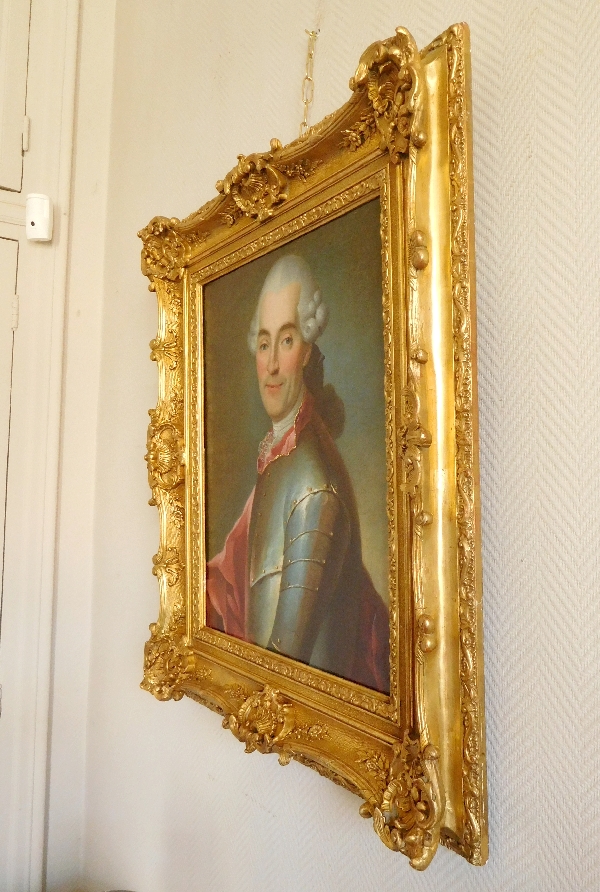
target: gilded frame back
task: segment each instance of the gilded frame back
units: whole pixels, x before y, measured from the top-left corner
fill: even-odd
[[[145,649],[143,688],[162,700],[189,696],[223,715],[223,725],[245,744],[246,752],[277,753],[281,765],[295,758],[362,797],[361,812],[388,848],[405,853],[415,869],[427,867],[440,841],[477,865],[487,859],[487,838],[479,516],[469,46],[468,26],[455,24],[421,53],[405,28],[366,49],[350,82],[350,102],[287,147],[272,139],[269,152],[239,157],[237,166],[217,185],[218,196],[184,221],[156,216],[142,232],[142,268],[158,298],[158,332],[150,347],[159,372],[159,403],[150,413],[147,460],[152,499],[160,517],[160,547],[153,559],[161,606]],[[211,283],[367,205],[379,200],[381,259],[384,433],[390,664],[389,695],[212,628],[206,621],[207,524],[205,299]]]

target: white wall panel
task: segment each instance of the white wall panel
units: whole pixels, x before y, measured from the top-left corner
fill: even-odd
[[[125,888],[142,892],[202,892],[420,890],[435,892],[580,892],[597,888],[600,865],[598,845],[600,699],[598,678],[599,392],[600,355],[598,166],[600,13],[596,0],[541,2],[534,0],[405,0],[321,0],[313,122],[346,101],[348,80],[364,47],[404,24],[423,46],[454,21],[467,20],[472,30],[474,130],[490,824],[490,864],[478,870],[442,849],[425,875],[412,873],[405,858],[388,852],[357,813],[359,800],[299,765],[280,768],[274,758],[246,754],[215,715],[191,702],[160,704],[139,690],[143,644],[157,611],[157,588],[150,561],[158,542],[156,510],[146,507],[148,492],[143,460],[148,408],[156,402],[156,373],[146,346],[155,333],[155,301],[139,271],[139,229],[155,214],[186,216],[214,194],[214,183],[232,167],[238,153],[267,149],[271,137],[294,139],[301,117],[300,87],[306,52],[306,29],[316,23],[317,3],[121,0],[117,6],[110,160],[107,190],[103,288],[101,370],[89,396],[99,401],[98,427],[77,431],[77,447],[94,453],[95,493],[76,498],[76,483],[65,468],[64,491],[69,497],[69,523],[93,508],[93,591],[83,880],[57,841],[51,857],[61,873],[49,892]],[[80,331],[71,319],[66,408],[78,404],[68,388],[85,369],[86,345],[100,344],[100,332]],[[54,727],[55,758],[70,733],[84,733],[84,718]],[[74,678],[64,632],[59,680]],[[58,609],[71,602],[73,580],[58,588]],[[99,298],[79,287],[81,306]],[[93,233],[76,251],[94,250]],[[91,181],[74,198],[84,203]],[[65,573],[74,557],[63,551]]]

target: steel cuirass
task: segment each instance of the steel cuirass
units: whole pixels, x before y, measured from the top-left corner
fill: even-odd
[[[346,675],[352,662],[357,632],[359,597],[356,581],[361,578],[362,564],[358,518],[352,487],[341,456],[319,417],[315,415],[300,433],[296,447],[288,454],[277,457],[259,474],[254,497],[249,534],[247,629],[249,639],[259,645],[339,675]]]

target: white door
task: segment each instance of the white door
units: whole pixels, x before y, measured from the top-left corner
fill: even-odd
[[[22,183],[23,161],[22,153],[25,113],[30,13],[30,0],[0,0],[0,189],[20,192]]]

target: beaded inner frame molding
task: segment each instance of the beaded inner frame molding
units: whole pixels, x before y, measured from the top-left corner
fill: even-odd
[[[386,846],[407,856],[415,869],[427,868],[440,842],[478,866],[487,860],[487,836],[477,426],[469,33],[466,24],[451,27],[421,53],[405,28],[366,49],[350,82],[350,100],[287,147],[272,139],[269,151],[243,156],[217,187],[217,196],[185,220],[155,217],[142,232],[142,269],[158,299],[158,332],[150,347],[159,372],[159,403],[150,413],[147,460],[152,499],[160,518],[160,547],[152,562],[160,593],[159,614],[145,648],[143,688],[161,700],[192,698],[221,714],[224,727],[244,743],[246,752],[276,753],[282,766],[294,758],[361,797],[360,811]],[[390,694],[382,694],[209,627],[206,622],[206,523],[204,303],[206,284],[375,199],[379,198],[382,265],[382,302],[389,591]]]

